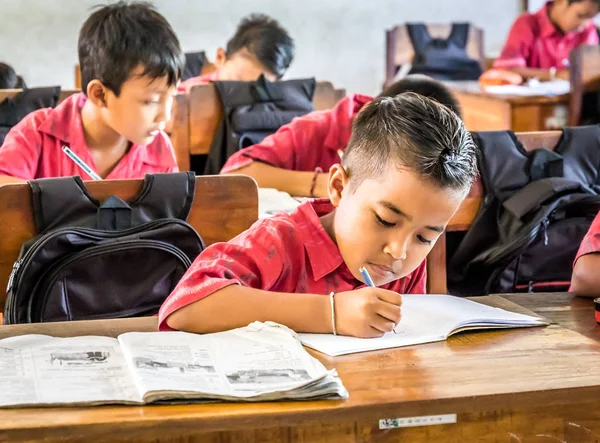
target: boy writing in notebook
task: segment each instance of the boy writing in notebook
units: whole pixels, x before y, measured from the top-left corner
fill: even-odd
[[[494,63],[494,68],[511,70],[525,77],[537,77],[543,80],[549,80],[552,76],[550,70],[556,71],[559,77],[568,78],[569,52],[579,46],[585,44],[598,44],[598,35],[592,19],[600,12],[600,0],[555,0],[547,2],[537,13],[525,13],[516,20],[511,29],[504,47],[500,55]]]
[[[352,136],[341,164],[335,164],[329,171],[327,188],[329,198],[305,202],[291,214],[283,213],[257,222],[248,230],[229,242],[212,245],[199,256],[161,308],[159,315],[160,328],[208,333],[239,327],[254,321],[276,321],[299,332],[332,333],[361,337],[376,337],[392,330],[401,318],[402,293],[425,293],[425,258],[468,192],[476,174],[476,148],[459,117],[445,106],[417,94],[407,93],[392,97],[382,97],[365,106],[354,122]],[[360,270],[366,268],[376,287],[366,286]]]
[[[179,91],[188,91],[192,86],[209,82],[214,80],[229,81],[253,81],[258,79],[262,73],[267,80],[274,82],[282,77],[293,60],[295,47],[293,40],[285,29],[275,20],[263,14],[254,14],[243,19],[238,26],[235,35],[227,42],[226,49],[218,48],[214,64],[216,68],[213,72],[186,80],[179,87]]]
[[[175,172],[177,168],[171,143],[163,130],[170,117],[173,98],[184,68],[184,58],[177,37],[166,20],[146,3],[128,3],[120,2],[98,9],[88,18],[80,31],[78,48],[82,79],[82,93],[73,95],[53,109],[47,108],[29,114],[9,132],[0,150],[0,184],[41,178],[80,175],[85,179],[90,179],[61,149],[66,146],[101,177],[111,179],[143,178],[146,173]]]
[[[352,123],[362,108],[374,98],[356,94],[344,98],[331,110],[314,112],[302,117],[296,118],[289,124],[284,126],[258,144],[241,150],[229,158],[221,172],[249,175],[255,179],[261,188],[275,188],[295,196],[327,197],[328,169],[334,164],[339,163],[350,138]],[[444,85],[429,77],[422,75],[411,75],[395,83],[383,91],[378,97],[391,97],[404,92],[414,92],[433,99],[449,107],[460,115],[459,106],[452,94]]]

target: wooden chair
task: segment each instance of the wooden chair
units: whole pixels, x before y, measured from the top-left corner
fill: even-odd
[[[19,89],[0,89],[0,102],[7,98],[13,98],[23,90]],[[61,89],[59,97],[59,103],[61,102],[70,96],[81,91],[77,90],[69,90]]]
[[[386,32],[386,74],[385,85],[389,85],[393,82],[399,68],[406,63],[412,63],[415,54],[406,24],[397,26]],[[479,62],[484,72],[486,67],[486,59],[484,53],[483,29],[471,25],[466,48],[469,57]],[[427,27],[430,34],[433,38],[448,38],[452,27],[451,23],[444,24],[428,24]]]
[[[600,91],[600,47],[597,45],[583,45],[571,51],[569,55],[569,78],[571,85],[571,90],[569,103],[568,120],[569,126],[575,126],[580,125],[583,100],[584,94],[588,92],[596,92]]]
[[[189,155],[204,155],[209,153],[213,138],[223,115],[223,109],[214,85],[210,84],[192,86],[188,94],[189,116],[188,120],[189,128],[189,138],[188,155],[184,158],[177,158],[181,170],[189,170]],[[330,109],[346,95],[344,89],[337,89],[329,82],[318,82],[313,99],[313,103],[316,110],[323,110]],[[179,154],[183,154],[183,148],[175,150]]]
[[[444,233],[439,238],[429,255],[427,259],[427,288],[428,293],[442,294],[447,293],[446,252],[446,238]],[[464,231],[468,230],[474,219],[482,202],[484,193],[481,181],[479,179],[473,186],[457,212],[448,225],[446,231],[449,232]],[[543,149],[554,150],[562,134],[562,131],[549,131],[545,132],[517,133],[517,137],[527,151],[531,151],[537,149]]]
[[[256,183],[248,176],[203,176],[196,179],[195,197],[188,221],[200,234],[207,245],[217,242],[227,241],[250,227],[258,218],[258,192]],[[2,213],[0,225],[0,287],[5,288],[14,263],[17,260],[22,243],[33,238],[36,234],[32,202],[31,187],[27,184],[7,184],[0,187],[0,206]],[[86,181],[86,186],[93,197],[102,201],[113,194],[125,200],[133,198],[140,191],[143,180]],[[0,293],[0,306],[4,305],[6,294],[4,289]]]

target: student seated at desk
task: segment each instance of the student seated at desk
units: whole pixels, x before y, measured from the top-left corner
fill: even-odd
[[[14,69],[10,65],[6,63],[0,62],[0,89],[22,89],[26,87],[25,83],[22,77],[17,74]]]
[[[571,291],[580,296],[587,297],[600,297],[600,214],[598,214],[594,220],[588,232],[582,241],[575,260],[571,284]]]
[[[215,80],[228,81],[256,81],[262,73],[266,79],[273,82],[283,77],[293,59],[295,47],[293,40],[284,28],[275,20],[263,14],[254,14],[243,19],[239,25],[235,34],[228,42],[225,49],[219,47],[214,64],[217,69],[210,73],[189,79],[181,83],[179,90],[186,93],[193,86]]]
[[[0,184],[40,178],[81,175],[85,180],[90,178],[61,149],[66,145],[102,178],[115,179],[143,178],[146,173],[174,172],[178,170],[171,141],[163,130],[170,116],[176,86],[183,72],[184,58],[178,39],[166,20],[147,4],[119,2],[99,9],[86,20],[80,32],[78,46],[83,93],[73,95],[53,109],[48,108],[32,112],[10,130],[0,150]]]
[[[372,101],[372,97],[356,94],[344,98],[331,110],[314,112],[295,119],[289,124],[282,127],[274,134],[264,139],[261,143],[241,150],[229,158],[221,172],[249,175],[255,179],[260,187],[277,189],[295,196],[326,197],[328,177],[327,173],[332,165],[339,163],[350,139],[352,124],[357,115],[366,104]],[[378,97],[390,97],[406,92],[414,92],[434,99],[447,106],[460,115],[459,104],[449,90],[438,81],[424,75],[415,74],[406,77],[391,85],[381,93]]]
[[[559,77],[568,79],[569,52],[580,45],[587,44],[598,44],[598,35],[595,25],[592,20],[600,11],[600,0],[557,0],[548,2],[536,13],[525,13],[516,20],[511,29],[504,47],[500,55],[494,63],[494,68],[511,70],[525,77],[537,77],[541,80],[549,80],[551,76],[550,69],[554,67]]]
[[[327,186],[329,198],[305,202],[290,214],[283,213],[257,222],[248,230],[227,243],[214,244],[201,253],[159,311],[160,328],[208,333],[240,327],[255,321],[273,321],[284,324],[298,332],[329,333],[362,337],[376,337],[390,331],[401,319],[402,293],[425,293],[426,272],[425,258],[468,192],[476,174],[476,147],[459,117],[449,109],[432,100],[414,93],[406,93],[393,97],[380,97],[367,105],[355,120],[352,136],[342,162],[330,168]],[[367,287],[359,269],[364,265],[377,287]]]

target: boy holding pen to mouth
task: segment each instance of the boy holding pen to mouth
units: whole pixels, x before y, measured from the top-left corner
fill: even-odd
[[[167,21],[148,4],[119,2],[98,9],[84,22],[79,35],[78,48],[82,79],[82,92],[71,96],[56,107],[38,110],[28,115],[8,133],[0,149],[0,184],[43,178],[81,175],[85,179],[95,178],[116,179],[143,178],[146,173],[174,172],[178,170],[171,142],[163,130],[170,117],[173,98],[184,68],[184,57],[178,39]],[[75,157],[88,166],[92,173],[81,166]],[[73,156],[64,153],[63,146],[68,147]]]
[[[453,111],[428,98],[412,93],[406,93],[391,97],[381,97],[366,105],[353,124],[352,135],[341,164],[334,164],[328,172],[328,198],[305,202],[292,213],[259,220],[248,230],[227,243],[215,244],[203,251],[162,306],[159,315],[159,327],[163,330],[175,329],[203,333],[215,332],[243,326],[255,321],[276,321],[298,332],[330,333],[360,337],[377,337],[391,331],[401,319],[402,293],[425,293],[426,276],[425,258],[468,192],[476,174],[476,147],[460,119]],[[375,287],[366,285],[369,274]],[[360,270],[363,266],[367,271],[363,277]]]

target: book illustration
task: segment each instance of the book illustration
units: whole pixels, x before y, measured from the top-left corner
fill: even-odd
[[[309,381],[311,378],[306,370],[289,368],[285,369],[263,369],[241,370],[225,375],[231,384],[281,384],[289,382],[298,382],[304,380]]]
[[[196,372],[216,374],[216,370],[214,366],[206,365],[202,365],[194,363],[187,363],[175,361],[163,360],[145,357],[135,357],[133,360],[135,366],[140,369],[148,369],[161,372],[170,372],[174,369],[178,370],[180,373],[191,372]]]
[[[50,353],[50,362],[53,366],[57,362],[62,366],[63,364],[76,365],[85,365],[90,364],[105,363],[110,356],[110,352],[106,351],[87,351],[83,352],[79,351],[70,351],[66,350],[64,351],[58,351]]]

